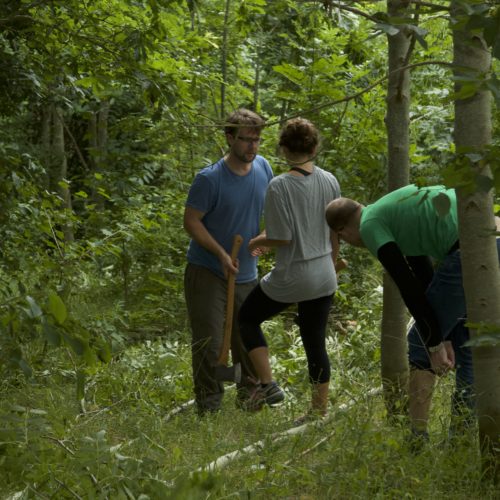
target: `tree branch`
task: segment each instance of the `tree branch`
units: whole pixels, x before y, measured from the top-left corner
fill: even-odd
[[[81,163],[88,172],[90,170],[88,165],[83,156],[83,155],[75,138],[69,129],[63,118],[57,112],[56,114],[57,118],[61,121],[64,129],[68,135],[72,142],[74,146]]]
[[[302,110],[300,113],[289,116],[283,119],[268,123],[267,126],[283,123],[290,119],[305,115],[314,113],[322,109],[355,99],[368,92],[388,79],[391,74],[422,66],[433,65],[449,66],[449,67],[453,66],[453,63],[446,61],[423,61],[421,62],[401,67],[385,75],[364,89],[352,95],[334,101],[330,101],[321,105],[306,110]]]
[[[412,32],[410,43],[406,54],[403,62],[403,66],[407,66],[410,60],[412,54],[414,50],[416,43],[416,33]],[[402,96],[402,90],[405,73],[401,72],[399,76],[398,83],[398,99],[401,100]],[[419,6],[417,6],[417,10],[415,14],[413,24],[418,26],[419,18]]]
[[[338,2],[330,0],[302,0],[305,2],[321,3],[326,6],[330,8],[335,7],[341,10],[347,11],[355,14],[377,23],[381,20],[355,7],[352,7],[343,3]],[[410,0],[410,3],[419,7],[426,7],[435,10],[450,11],[450,7],[440,5],[429,2],[417,0]],[[366,3],[379,3],[378,0],[367,0]],[[362,3],[360,0],[356,3]]]

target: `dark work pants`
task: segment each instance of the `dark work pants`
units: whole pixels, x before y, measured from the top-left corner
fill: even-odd
[[[194,390],[197,407],[200,412],[217,410],[220,406],[224,392],[224,384],[214,378],[214,371],[221,349],[224,334],[227,294],[227,282],[204,267],[188,264],[185,271],[184,282],[185,298],[192,331],[192,363]],[[244,398],[255,386],[254,380],[256,376],[248,356],[242,346],[236,320],[239,309],[245,298],[255,285],[256,281],[243,284],[236,284],[235,293],[231,347],[232,364],[241,363],[242,373],[242,381],[238,386],[238,396]]]

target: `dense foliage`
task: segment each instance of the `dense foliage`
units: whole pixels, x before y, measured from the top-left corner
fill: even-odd
[[[190,399],[188,329],[181,286],[187,237],[182,228],[183,203],[191,180],[198,169],[220,157],[226,145],[219,126],[227,112],[241,105],[256,109],[269,119],[261,152],[279,174],[284,167],[275,149],[278,126],[290,116],[303,115],[316,122],[324,138],[318,164],[336,174],[344,194],[369,202],[385,192],[386,152],[385,115],[386,36],[402,22],[385,17],[385,2],[359,2],[360,7],[340,8],[335,2],[195,0],[94,0],[7,0],[0,19],[0,369],[2,373],[0,443],[1,491],[23,491],[26,498],[56,492],[60,495],[139,498],[139,494],[201,496],[204,489],[222,494],[250,491],[255,480],[262,495],[279,494],[279,474],[293,474],[292,497],[304,487],[310,494],[335,495],[305,464],[274,469],[281,459],[264,456],[271,468],[255,468],[240,486],[236,470],[228,483],[204,474],[190,481],[186,474],[212,458],[225,426],[217,420],[198,423],[193,418],[166,423],[161,418],[175,403]],[[452,83],[446,62],[452,61],[448,11],[438,7],[414,10],[416,44],[412,55],[411,180],[422,184],[442,181],[442,169],[452,160]],[[353,251],[346,254],[352,265],[343,275],[331,330],[342,333],[332,341],[332,354],[338,362],[339,401],[377,385],[376,313],[380,305],[378,270],[370,259]],[[369,426],[371,417],[381,426],[383,410],[366,404],[366,428],[355,437],[363,448],[357,481],[385,471],[370,469],[384,452],[399,455],[397,440],[382,443],[381,432],[397,432]],[[296,335],[286,318],[274,325],[277,374],[294,384],[304,377]],[[276,416],[238,417],[223,451],[243,445],[267,431],[284,426],[283,411]],[[498,58],[498,12],[486,5],[471,12],[471,22],[488,33],[488,40]],[[327,456],[337,457],[325,474],[335,482],[335,466],[344,473],[345,495],[352,476],[345,457],[329,441]],[[417,478],[395,479],[392,471],[394,495],[410,490]],[[500,99],[494,73],[480,80]],[[338,437],[354,426],[349,417],[339,423]],[[377,496],[385,485],[377,482],[370,494]],[[189,450],[184,448],[186,433],[194,436]],[[471,463],[470,450],[463,449],[465,463]],[[298,391],[291,400],[301,403]],[[272,261],[261,261],[263,271]]]

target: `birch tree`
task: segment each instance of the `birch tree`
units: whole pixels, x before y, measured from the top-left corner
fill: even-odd
[[[464,3],[454,0],[452,13],[454,48],[454,68],[456,98],[455,103],[455,142],[459,169],[464,180],[457,188],[460,246],[468,319],[471,333],[480,445],[481,449],[483,470],[486,475],[494,478],[496,482],[500,482],[500,344],[493,345],[481,341],[488,332],[500,330],[500,273],[495,238],[495,225],[493,205],[493,183],[491,169],[485,157],[492,138],[491,113],[491,94],[483,84],[488,77],[491,67],[491,54],[480,31],[468,29],[467,16],[472,10],[464,11]]]
[[[409,118],[410,94],[410,71],[399,69],[407,65],[411,50],[411,36],[406,26],[401,25],[388,34],[389,74],[387,93],[387,107],[386,122],[388,145],[388,192],[408,184],[409,179]],[[381,331],[381,371],[386,405],[390,415],[398,412],[398,405],[401,405],[401,394],[406,394],[408,382],[408,370],[406,328],[407,318],[406,309],[399,291],[389,275],[385,271],[383,281],[383,309]],[[410,3],[408,0],[388,0],[387,9],[390,18],[405,17]]]

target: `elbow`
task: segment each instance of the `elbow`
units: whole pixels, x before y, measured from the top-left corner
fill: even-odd
[[[183,228],[190,236],[192,233],[192,222],[188,217],[184,216],[183,223]]]

